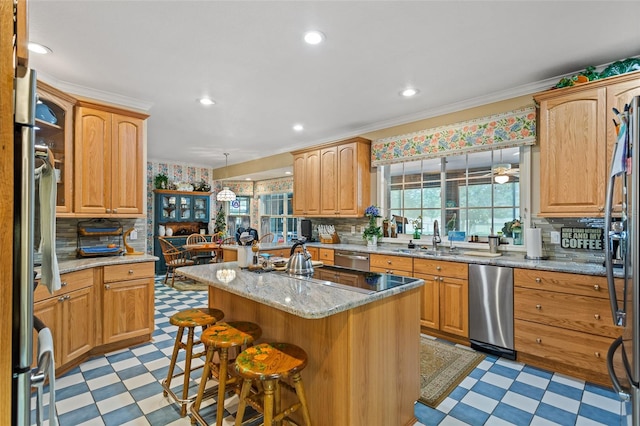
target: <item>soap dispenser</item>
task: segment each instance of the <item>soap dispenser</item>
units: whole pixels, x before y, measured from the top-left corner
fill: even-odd
[[[415,248],[415,244],[414,244],[411,239],[408,244],[408,248],[410,249],[414,249]]]

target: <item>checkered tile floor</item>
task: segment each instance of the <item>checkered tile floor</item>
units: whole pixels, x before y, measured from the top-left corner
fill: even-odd
[[[56,380],[56,407],[61,425],[190,425],[190,419],[179,417],[179,408],[162,395],[161,381],[166,377],[177,328],[169,324],[169,316],[182,309],[207,305],[207,292],[177,291],[156,281],[156,321],[153,342],[93,358]],[[620,424],[620,403],[613,391],[565,376],[554,374],[519,363],[489,356],[435,409],[416,402],[415,413],[420,425],[609,425]],[[233,424],[238,398],[234,396],[226,400],[225,426]],[[214,424],[216,403],[210,400],[202,408],[203,416]],[[198,387],[200,370],[193,374],[193,393]],[[49,401],[46,387],[44,400]],[[35,410],[31,417],[35,425]],[[178,389],[180,379],[174,381]],[[35,409],[35,397],[31,405]]]

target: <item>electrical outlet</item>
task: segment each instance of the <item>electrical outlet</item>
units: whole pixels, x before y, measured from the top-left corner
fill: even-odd
[[[132,240],[136,240],[137,238],[137,230],[135,229],[133,229],[129,235],[129,239]]]
[[[351,235],[355,235],[356,231],[356,227],[357,226],[353,225],[351,227]]]
[[[364,226],[360,226],[360,233],[364,233]]]
[[[560,232],[556,231],[551,231],[550,234],[550,239],[552,244],[560,244]]]

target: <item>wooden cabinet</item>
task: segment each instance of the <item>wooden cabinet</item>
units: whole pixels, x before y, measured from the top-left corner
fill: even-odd
[[[286,259],[290,258],[290,247],[283,247],[281,248],[271,248],[264,250],[260,250],[261,253],[268,253],[273,257],[282,257]],[[312,250],[308,249],[311,254]]]
[[[293,191],[293,214],[305,216],[318,216],[320,213],[320,152],[316,150],[314,151],[294,154],[293,167],[294,176]]]
[[[73,198],[72,194],[73,182],[73,110],[76,99],[42,82],[37,81],[37,94],[39,102],[42,106],[37,106],[36,115],[36,128],[35,141],[36,145],[49,147],[54,157],[54,165],[57,181],[56,215],[61,216],[69,216],[73,211]],[[49,110],[54,118],[44,114]]]
[[[125,217],[142,217],[146,192],[144,148],[145,139],[144,132],[145,128],[144,121],[148,115],[82,102],[76,108],[75,137],[75,212],[80,215],[84,214],[96,217],[114,216]]]
[[[61,289],[51,295],[45,287],[39,285],[34,294],[34,314],[51,330],[54,341],[54,354],[56,368],[69,363],[87,353],[95,346],[95,328],[94,287],[93,273],[91,269],[61,274]],[[36,359],[37,347],[37,336],[34,332],[34,364]]]
[[[332,249],[323,248],[319,248],[318,253],[318,260],[322,261],[324,264],[329,265],[334,265],[334,250]]]
[[[468,338],[468,264],[462,263],[425,259],[414,259],[414,276],[425,281],[421,294],[421,326],[452,335]]]
[[[107,344],[141,336],[151,336],[154,329],[154,267],[153,262],[145,262],[141,263],[104,266],[104,273],[102,297],[103,304],[102,313],[102,343]]]
[[[614,143],[616,139],[612,108],[624,109],[624,104],[628,103],[633,96],[640,94],[640,74],[636,72],[563,89],[556,89],[537,94],[534,97],[539,106],[540,184],[540,215],[546,217],[587,217],[603,216],[607,178]]]
[[[391,255],[371,254],[370,257],[370,271],[375,272],[408,276],[412,276],[413,272],[413,265],[414,259],[410,257],[396,256]]]
[[[609,347],[615,338],[622,334],[622,330],[613,325],[608,297],[607,282],[605,277],[520,269],[514,269],[514,280],[515,347],[520,361],[601,384],[610,384],[606,364],[606,355]]]
[[[294,152],[294,215],[305,216],[336,217],[361,217],[370,201],[370,141],[363,138],[355,138],[310,150]]]

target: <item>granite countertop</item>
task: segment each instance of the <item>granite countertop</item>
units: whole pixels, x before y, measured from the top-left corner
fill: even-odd
[[[567,260],[530,260],[524,258],[525,253],[517,251],[502,251],[502,257],[485,257],[462,254],[468,251],[488,252],[488,246],[475,247],[461,246],[450,252],[448,247],[441,246],[437,255],[428,250],[417,249],[408,249],[405,244],[388,244],[384,243],[374,248],[359,244],[325,244],[318,242],[305,243],[307,247],[319,247],[337,250],[357,251],[363,253],[388,255],[461,262],[472,264],[482,264],[549,271],[601,276],[606,276],[605,267],[599,263],[578,262]],[[268,243],[260,246],[264,250],[283,248],[290,248],[293,243]],[[622,270],[614,270],[615,276],[620,276]],[[237,249],[237,245],[223,246],[232,249]],[[418,242],[417,247],[421,246]]]
[[[62,274],[96,267],[121,264],[137,263],[151,261],[157,261],[158,257],[152,255],[144,254],[143,255],[127,256],[108,256],[92,258],[84,258],[60,261],[58,262],[59,272]],[[37,274],[36,279],[40,278],[40,267],[35,268]]]
[[[424,280],[416,279],[404,285],[372,294],[365,294],[326,285],[315,279],[298,277],[291,277],[284,273],[278,272],[268,272],[258,273],[239,268],[236,262],[221,263],[191,266],[178,268],[179,272],[188,277],[208,284],[212,286],[292,314],[303,318],[312,319],[322,318],[423,286]],[[225,275],[232,277],[228,283],[223,282]]]

